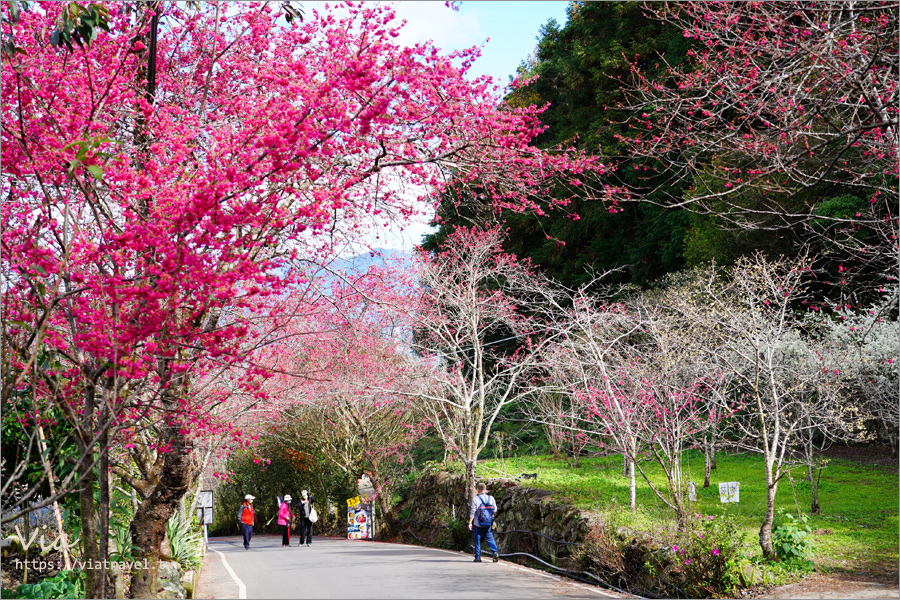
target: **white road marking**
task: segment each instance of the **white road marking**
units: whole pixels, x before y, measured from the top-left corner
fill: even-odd
[[[597,588],[592,586],[582,584],[581,586],[595,593],[605,597],[612,598],[617,598],[619,597]]]
[[[247,597],[245,584],[240,580],[229,564],[224,554],[217,550],[213,550],[220,556],[226,570],[238,586],[238,598],[241,600],[246,600]]]
[[[539,576],[555,580],[560,579],[556,576],[551,574],[545,573],[539,570],[535,569],[529,569],[525,567],[520,566],[516,564],[506,563],[508,567],[530,574]]]
[[[604,597],[613,598],[619,597],[606,591],[595,587],[571,580],[559,575],[550,573],[546,573],[538,569],[534,569],[522,566],[515,563],[505,562],[508,567],[519,570],[532,575],[537,575],[555,580],[559,582],[564,582],[570,585],[588,590]]]

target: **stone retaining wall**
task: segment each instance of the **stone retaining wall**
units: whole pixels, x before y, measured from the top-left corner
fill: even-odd
[[[547,562],[558,564],[560,559],[567,557],[578,543],[582,542],[589,526],[588,519],[565,498],[555,493],[540,489],[523,487],[508,479],[483,479],[499,505],[496,516],[495,537],[501,554],[522,552],[531,554]],[[435,531],[456,521],[467,523],[469,511],[466,495],[465,477],[444,472],[427,473],[418,481],[411,495],[408,527],[422,541],[435,542]],[[520,532],[533,532],[539,535]],[[464,535],[456,537],[465,539]],[[555,541],[570,543],[562,544]]]

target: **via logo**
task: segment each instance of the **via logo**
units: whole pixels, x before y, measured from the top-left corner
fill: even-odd
[[[68,534],[64,532],[53,540],[48,543],[45,541],[46,537],[41,528],[36,529],[27,540],[20,530],[18,523],[14,527],[17,536],[9,536],[17,539],[12,543],[15,544],[17,540],[22,550],[26,554],[35,544],[35,540],[38,541],[41,556],[45,556],[50,552],[64,548],[68,548],[78,543],[80,537],[70,542],[68,538]]]

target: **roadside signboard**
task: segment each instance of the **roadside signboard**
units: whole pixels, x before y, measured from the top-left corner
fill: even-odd
[[[204,541],[208,550],[208,525],[213,523],[214,509],[214,494],[212,490],[203,490],[199,492],[197,503],[197,516],[204,529]]]
[[[373,539],[373,524],[372,504],[367,502],[362,502],[359,496],[347,500],[348,507],[347,509],[348,539],[365,540],[369,540]]]
[[[719,482],[720,499],[722,503],[739,503],[739,482]]]
[[[199,493],[197,505],[197,515],[200,522],[202,524],[208,525],[213,523],[214,506],[213,503],[213,491],[209,490],[204,490]]]

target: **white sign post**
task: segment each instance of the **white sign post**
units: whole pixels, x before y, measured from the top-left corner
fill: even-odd
[[[198,517],[204,528],[204,541],[208,549],[208,525],[213,523],[214,509],[213,499],[214,497],[213,491],[209,490],[199,491],[197,507]]]
[[[722,503],[739,503],[739,482],[719,482],[720,499]]]
[[[688,495],[689,501],[693,502],[697,502],[696,493],[696,488],[694,482],[688,482]]]

